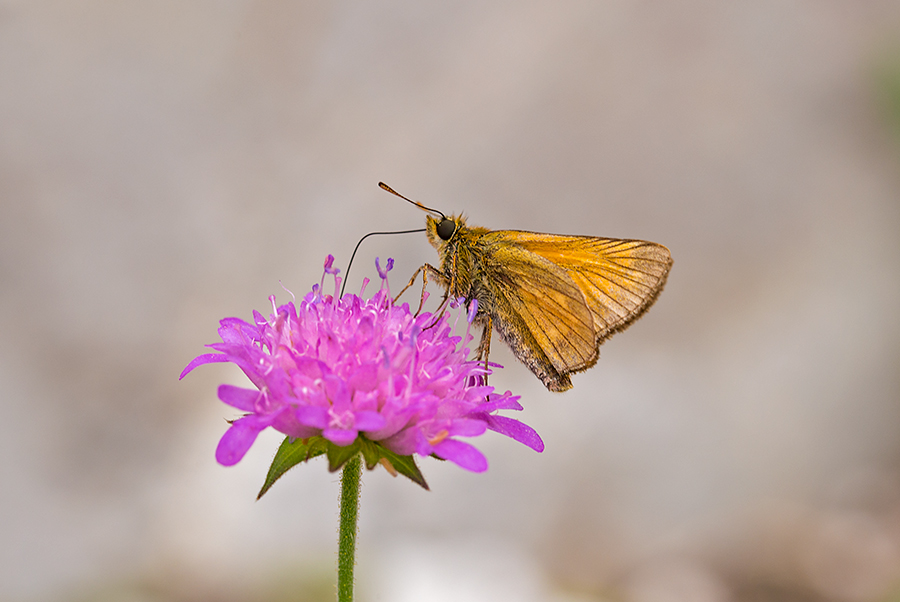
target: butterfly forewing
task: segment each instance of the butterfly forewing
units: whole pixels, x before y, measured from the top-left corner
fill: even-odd
[[[546,259],[565,270],[583,294],[594,319],[598,342],[635,320],[653,303],[661,290],[671,265],[671,258],[667,247],[646,241],[600,238],[581,236],[562,236],[517,232],[517,245]]]

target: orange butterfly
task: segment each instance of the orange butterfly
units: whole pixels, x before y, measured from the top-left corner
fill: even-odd
[[[549,234],[510,230],[493,231],[485,228],[467,226],[465,216],[444,214],[400,195],[382,182],[380,187],[416,205],[430,214],[426,219],[426,235],[439,254],[440,269],[427,263],[419,268],[401,293],[412,285],[419,273],[423,272],[423,297],[429,275],[445,289],[445,297],[479,301],[474,322],[484,327],[477,355],[487,363],[492,329],[496,328],[501,338],[519,359],[552,391],[564,391],[572,387],[569,375],[592,367],[599,359],[599,345],[613,334],[624,329],[642,315],[656,300],[664,285],[672,263],[669,250],[661,245],[647,241]]]

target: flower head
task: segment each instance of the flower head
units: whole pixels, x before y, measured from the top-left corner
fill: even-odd
[[[360,295],[337,296],[339,278],[331,256],[325,262],[325,272],[335,278],[335,295],[323,294],[323,281],[299,302],[276,306],[274,296],[269,297],[274,311],[268,318],[255,311],[253,324],[233,317],[222,320],[218,332],[223,342],[207,345],[217,352],[196,357],[183,371],[181,378],[199,365],[216,362],[234,362],[248,377],[256,388],[250,389],[224,384],[217,389],[220,400],[246,413],[233,422],[219,443],[215,456],[223,466],[238,463],[263,429],[271,427],[293,439],[321,438],[333,446],[344,448],[362,439],[399,456],[434,455],[476,472],[487,470],[487,461],[477,449],[459,439],[495,430],[541,452],[544,444],[533,429],[516,420],[496,414],[501,410],[522,410],[517,397],[508,392],[498,393],[485,384],[486,365],[467,359],[471,337],[452,336],[448,315],[411,314],[408,305],[393,306],[387,287],[387,274],[394,261],[388,260],[385,270],[376,262],[383,285],[370,299],[361,298],[368,281],[364,282]]]

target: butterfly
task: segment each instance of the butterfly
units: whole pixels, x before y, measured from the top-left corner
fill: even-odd
[[[594,367],[599,357],[599,346],[613,334],[626,328],[645,313],[661,293],[672,265],[671,253],[665,246],[647,241],[571,235],[557,235],[514,230],[491,230],[467,225],[466,219],[461,213],[449,216],[404,197],[382,182],[380,187],[414,204],[428,213],[425,230],[428,240],[438,253],[439,268],[427,263],[418,269],[400,295],[414,283],[419,273],[423,273],[423,298],[429,276],[445,289],[444,298],[478,300],[474,322],[484,328],[476,356],[487,363],[493,328],[523,363],[552,391],[560,392],[572,388],[570,375]]]

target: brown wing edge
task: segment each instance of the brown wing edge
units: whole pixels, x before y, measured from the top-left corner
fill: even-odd
[[[514,356],[542,381],[549,391],[562,392],[572,388],[571,380],[568,376],[569,372],[562,372],[556,369],[548,357],[544,354],[527,325],[520,323],[518,329],[512,327],[503,321],[495,320],[492,325],[497,331],[503,341],[512,352]],[[517,314],[516,319],[521,321]],[[487,323],[482,326],[487,327]]]
[[[612,326],[604,332],[602,336],[597,338],[598,354],[599,358],[599,346],[613,335],[625,329],[642,316],[656,302],[666,283],[673,264],[671,253],[668,248],[657,243],[653,243],[655,246],[664,248],[668,256],[665,269],[660,277],[652,295],[648,296],[638,308],[637,310],[630,314],[622,321]]]
[[[508,280],[509,273],[495,274],[496,291],[493,301],[493,326],[514,356],[532,372],[550,391],[559,392],[570,389],[573,385],[566,372],[556,366],[538,339],[540,333],[533,332],[533,327],[526,319],[529,307],[527,303],[517,303],[515,294],[504,294],[509,289],[515,289],[517,283]],[[556,265],[544,258],[536,256],[540,262],[545,263],[543,276],[548,282],[554,280],[558,283],[552,288],[573,300],[578,296],[579,304],[584,308],[585,318],[589,321],[591,316],[583,297],[583,292],[570,278],[564,268]],[[585,350],[591,344],[585,338],[584,343]],[[594,345],[592,355],[596,355],[596,345]],[[526,272],[519,270],[520,275]]]

